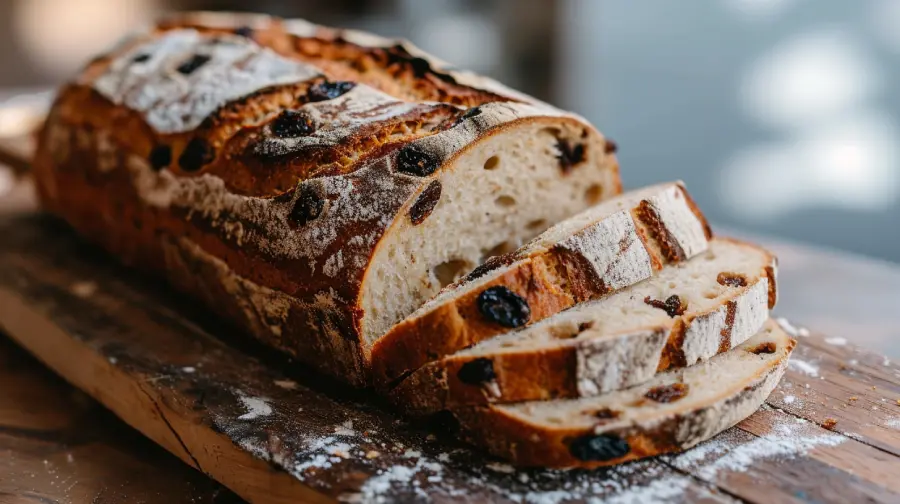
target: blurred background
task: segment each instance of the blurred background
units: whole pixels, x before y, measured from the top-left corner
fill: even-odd
[[[623,175],[627,188],[681,177],[714,223],[742,230],[780,236],[900,262],[900,19],[900,0],[709,0],[705,1],[639,0],[0,0],[0,98],[52,87],[76,71],[88,58],[116,41],[119,37],[166,11],[186,9],[254,10],[403,37],[458,66],[478,71],[587,117],[618,143]]]

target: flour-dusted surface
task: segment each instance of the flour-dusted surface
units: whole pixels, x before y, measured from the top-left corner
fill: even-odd
[[[93,82],[93,88],[113,102],[143,113],[147,123],[160,133],[166,134],[179,133],[195,129],[208,116],[224,104],[271,86],[301,82],[322,75],[319,69],[284,57],[236,35],[224,35],[214,40],[203,37],[195,30],[176,30],[145,44],[141,44],[116,58],[105,73]]]

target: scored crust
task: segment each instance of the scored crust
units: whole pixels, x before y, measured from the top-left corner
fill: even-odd
[[[569,467],[593,468],[686,449],[712,437],[749,416],[762,404],[780,380],[796,342],[772,321],[768,321],[763,330],[742,345],[709,360],[684,369],[662,373],[649,382],[626,390],[590,398],[531,402],[506,405],[463,407],[452,410],[467,440],[518,466]]]
[[[419,368],[390,392],[391,401],[411,414],[422,415],[452,406],[591,396],[639,384],[666,369],[689,366],[732,348],[756,333],[768,317],[770,292],[776,284],[773,272],[774,256],[758,247],[728,239],[718,238],[711,241],[708,252],[683,263],[667,267],[654,278],[600,300],[577,306],[532,326],[491,339]],[[665,310],[646,304],[649,299],[663,300],[677,295],[685,310],[680,314],[667,314]]]
[[[450,286],[394,327],[376,342],[372,350],[373,381],[383,389],[389,388],[410,371],[441,357],[516,328],[514,324],[493,320],[482,311],[483,294],[496,289],[507,289],[519,298],[528,312],[526,323],[535,323],[578,303],[610,294],[646,279],[665,264],[686,260],[706,250],[711,233],[703,215],[698,211],[681,183],[667,183],[629,192],[600,204],[554,226],[517,251],[490,260],[459,282]]]
[[[476,263],[501,241],[516,245],[540,232],[542,223],[556,222],[620,191],[617,161],[603,136],[581,118],[467,73],[447,70],[410,46],[362,34],[263,16],[186,14],[131,37],[108,54],[93,60],[78,78],[61,91],[40,136],[34,171],[43,205],[126,262],[169,276],[170,281],[252,332],[256,337],[330,374],[357,384],[367,382],[368,346],[388,327],[437,292],[443,284],[430,270],[444,262]],[[453,242],[423,255],[416,244],[455,214],[472,221],[485,214],[482,233],[474,231],[461,249]],[[473,185],[471,198],[507,203],[506,191],[517,191],[521,207],[478,209],[458,195],[466,177],[474,173],[486,182]],[[394,278],[406,270],[409,284],[396,290],[402,302],[384,298],[385,280]],[[487,156],[531,153],[519,164],[515,158],[488,171]],[[271,310],[257,305],[269,297],[292,309]],[[399,249],[410,264],[391,269]],[[459,223],[450,223],[445,231],[465,235]],[[547,204],[550,199],[566,200],[560,207]],[[565,155],[577,146],[580,156]]]

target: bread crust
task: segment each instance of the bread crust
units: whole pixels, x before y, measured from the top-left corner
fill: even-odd
[[[40,136],[34,172],[43,207],[65,219],[79,232],[127,262],[149,271],[165,273],[177,287],[206,301],[216,311],[250,329],[256,337],[328,373],[355,384],[368,383],[368,350],[360,335],[365,317],[360,303],[361,288],[378,245],[434,179],[439,179],[461,154],[490,138],[531,124],[566,125],[583,133],[593,145],[604,143],[602,136],[584,120],[517,93],[499,94],[505,88],[487,79],[455,78],[401,46],[365,46],[365,35],[262,16],[203,15],[182,16],[135,36],[89,64],[80,77],[61,90]],[[434,173],[420,176],[398,171],[398,155],[406,148],[421,149],[435,160]],[[248,300],[249,290],[280,296],[291,309],[260,315]],[[314,132],[298,140],[279,137],[277,120],[290,110],[304,113],[303,121],[289,123],[290,128],[312,128]],[[616,183],[604,190],[618,191],[617,164],[600,149],[590,153],[593,165],[609,172]],[[170,61],[185,50],[195,55],[188,60]],[[244,26],[253,27],[250,36],[234,34]],[[471,113],[459,105],[478,105],[478,114]],[[202,19],[216,21],[204,27]]]
[[[777,358],[764,360],[753,376],[729,384],[726,390],[704,403],[663,415],[647,415],[639,419],[625,422],[599,418],[594,425],[567,427],[564,423],[552,428],[532,422],[497,406],[463,407],[452,410],[467,440],[484,448],[491,453],[519,466],[594,468],[687,449],[732,426],[748,416],[760,406],[775,387],[786,369],[789,356],[797,342],[783,335],[785,343],[778,343]],[[584,460],[573,455],[572,444],[577,438],[606,435],[609,439],[625,441],[627,453],[602,460]],[[742,347],[731,352],[745,352]]]
[[[729,350],[755,334],[766,320],[769,308],[770,283],[775,283],[772,268],[776,257],[763,251],[767,260],[749,284],[729,292],[716,306],[704,311],[690,311],[658,326],[637,327],[615,334],[557,340],[557,345],[533,350],[499,351],[494,353],[454,355],[427,364],[413,373],[390,392],[391,401],[412,415],[430,414],[441,409],[458,406],[591,396],[638,384],[667,369],[688,366]],[[496,378],[486,383],[467,383],[460,378],[460,371],[472,362],[480,359],[490,361]]]
[[[478,300],[482,292],[491,287],[504,286],[525,300],[531,311],[529,323],[534,323],[583,301],[599,298],[648,278],[665,264],[681,262],[704,250],[711,235],[705,218],[692,203],[683,185],[660,185],[660,190],[637,202],[635,208],[625,208],[588,224],[550,247],[533,251],[529,245],[507,256],[493,261],[498,270],[488,282],[478,281],[479,272],[471,275],[468,280],[448,287],[445,291],[462,290],[462,294],[426,307],[397,324],[372,347],[373,380],[377,387],[386,391],[398,384],[400,380],[427,363],[513,329],[487,319],[479,313]],[[661,221],[655,209],[664,212],[669,220]],[[557,365],[567,359],[546,356]],[[679,254],[670,254],[671,247],[677,247]],[[670,210],[682,206],[681,213]],[[521,365],[537,364],[528,360]]]

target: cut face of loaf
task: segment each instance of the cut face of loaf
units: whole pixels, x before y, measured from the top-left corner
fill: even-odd
[[[687,449],[734,425],[754,412],[765,400],[780,380],[795,342],[772,321],[768,321],[760,332],[736,348],[690,367],[666,372],[639,386],[590,398],[525,402],[509,405],[462,407],[453,411],[469,441],[519,466],[570,467],[597,467]]]
[[[187,14],[135,35],[93,62],[60,93],[40,138],[34,170],[43,206],[126,262],[167,276],[174,285],[207,303],[218,315],[239,324],[262,341],[334,376],[360,385],[368,380],[370,344],[392,325],[486,257],[521,245],[551,225],[621,191],[613,144],[582,119],[470,73],[452,70],[407,43],[268,16]]]
[[[692,365],[743,343],[762,327],[776,299],[776,260],[771,254],[755,246],[727,239],[711,240],[708,250],[688,261],[666,267],[652,278],[604,298],[579,305],[528,327],[487,340],[418,369],[392,391],[392,401],[413,414],[423,414],[458,405],[514,402],[555,398],[584,397],[621,389],[647,381],[659,371]]]
[[[580,302],[606,295],[649,278],[664,264],[681,262],[705,251],[711,234],[705,221],[681,183],[667,183],[632,191],[609,200],[555,225],[515,252],[492,258],[460,281],[448,287],[374,343],[372,354],[373,377],[377,386],[387,388],[408,372],[436,359],[502,333],[534,323]],[[394,290],[384,294],[394,296]]]

